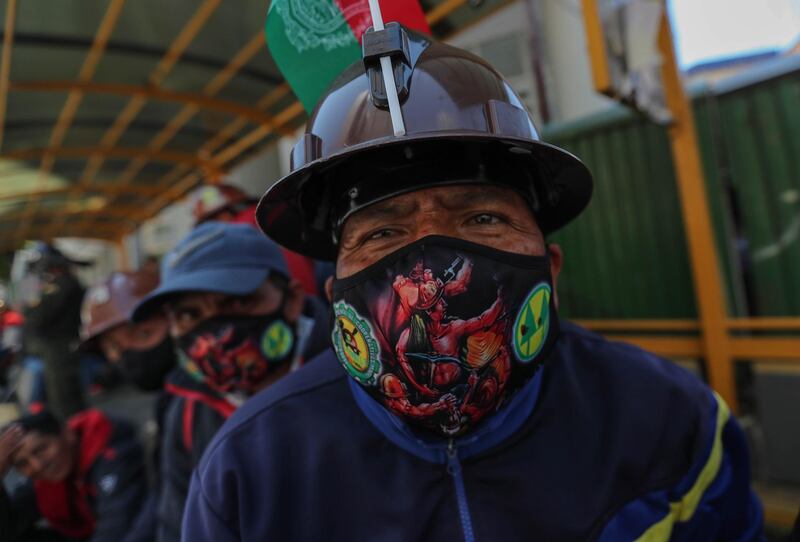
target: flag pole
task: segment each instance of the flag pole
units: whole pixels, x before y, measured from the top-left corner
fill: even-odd
[[[395,136],[401,136],[406,134],[405,128],[394,76],[391,59],[388,55],[380,58],[381,68],[388,101],[391,119]],[[369,0],[369,4],[373,25],[374,31],[380,31],[384,30],[384,24],[379,4],[379,0]]]

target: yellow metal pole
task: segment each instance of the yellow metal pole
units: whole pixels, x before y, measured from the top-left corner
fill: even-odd
[[[597,0],[582,0],[582,9],[590,62],[595,91],[604,94],[609,94],[612,86],[612,80],[608,63],[608,58],[600,12]]]
[[[721,285],[722,281],[710,218],[704,178],[691,105],[686,95],[675,57],[672,33],[668,14],[665,9],[658,38],[659,49],[663,58],[662,73],[667,103],[675,121],[668,128],[682,211],[682,216],[687,238],[696,300],[700,316],[702,335],[702,352],[706,360],[710,385],[719,392],[735,413],[738,406],[733,375],[733,362],[730,338],[728,334],[726,302]],[[612,80],[610,73],[601,17],[597,0],[582,0],[587,42],[595,89],[599,92],[613,96]]]
[[[682,210],[682,216],[686,232],[696,297],[702,325],[703,345],[710,384],[725,400],[734,412],[737,408],[731,345],[726,325],[727,309],[722,287],[722,280],[710,217],[704,177],[691,104],[686,94],[675,56],[672,32],[669,17],[665,9],[658,39],[659,49],[663,57],[662,72],[667,104],[675,120],[668,128]]]

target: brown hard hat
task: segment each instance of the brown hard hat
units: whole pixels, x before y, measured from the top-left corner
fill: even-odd
[[[590,201],[593,183],[589,170],[570,153],[540,141],[530,115],[513,89],[487,62],[466,51],[440,43],[410,31],[405,31],[403,61],[394,63],[406,133],[395,137],[389,109],[380,104],[380,85],[359,62],[351,66],[334,83],[308,120],[307,131],[291,152],[291,173],[272,186],[261,199],[257,213],[258,223],[267,235],[291,250],[318,259],[335,260],[339,232],[347,217],[361,208],[393,196],[422,188],[449,184],[496,183],[516,188],[531,206],[543,233],[551,233],[577,216]]]
[[[90,347],[96,338],[103,333],[129,321],[132,312],[139,301],[159,285],[159,275],[149,270],[142,270],[135,272],[115,272],[104,282],[91,287],[86,293],[83,300],[81,311],[81,326],[80,331],[81,347],[85,348]]]

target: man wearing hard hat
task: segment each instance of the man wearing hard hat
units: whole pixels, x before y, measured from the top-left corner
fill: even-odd
[[[490,64],[466,52],[390,26],[376,40],[364,39],[365,59],[345,72],[318,105],[291,157],[292,171],[265,194],[258,210],[259,225],[277,243],[311,257],[336,261],[336,276],[327,286],[332,305],[331,348],[317,360],[253,399],[226,422],[194,474],[185,514],[183,540],[224,542],[236,540],[505,541],[528,540],[756,540],[761,534],[762,510],[750,489],[746,439],[722,400],[689,372],[632,346],[611,342],[558,318],[557,282],[564,259],[560,247],[546,242],[546,236],[576,218],[590,200],[593,179],[584,165],[569,153],[541,142],[520,99]],[[391,56],[395,89],[383,85],[376,56]]]
[[[158,392],[154,405],[154,418],[157,430],[152,454],[149,458],[148,470],[153,476],[153,487],[160,488],[162,477],[160,461],[166,415],[172,402],[177,396],[164,389],[167,377],[176,367],[175,348],[169,333],[169,326],[166,316],[161,312],[154,312],[140,322],[132,322],[131,318],[134,308],[142,299],[159,285],[159,273],[151,268],[146,267],[134,272],[114,272],[105,280],[92,286],[86,293],[82,302],[80,335],[82,349],[100,351],[108,362],[118,368],[124,377],[143,392]],[[158,489],[150,490],[135,521],[129,527],[124,542],[150,541],[155,538],[157,526]]]

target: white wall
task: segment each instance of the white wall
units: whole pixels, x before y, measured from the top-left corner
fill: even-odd
[[[537,39],[541,47],[539,54],[542,65],[551,122],[567,121],[586,116],[614,105],[612,101],[596,93],[592,81],[580,0],[535,0],[541,27]],[[515,89],[524,98],[536,121],[541,126],[541,117],[538,110],[538,101],[534,77],[530,35],[538,30],[532,28],[532,20],[525,0],[519,0],[492,15],[476,25],[456,35],[449,43],[470,50],[494,64],[502,74],[508,78]],[[502,66],[508,62],[508,58],[493,56],[492,52],[501,53],[504,49],[491,46],[503,38],[516,39],[522,73],[511,75],[503,72]]]
[[[53,245],[72,260],[91,262],[92,266],[74,268],[76,274],[84,285],[90,285],[103,280],[112,272],[119,268],[120,263],[118,259],[117,247],[115,243],[98,240],[79,238],[60,238],[53,241]]]
[[[281,166],[277,145],[273,145],[231,171],[226,179],[226,183],[233,184],[243,189],[249,194],[260,197],[268,187],[275,183],[281,176]]]
[[[137,268],[147,256],[162,256],[179,242],[191,229],[193,225],[192,207],[197,189],[181,200],[164,209],[159,215],[143,224],[136,234],[127,237],[126,244],[131,268]],[[285,137],[232,170],[226,177],[224,182],[238,186],[255,197],[259,197],[273,184],[289,171],[288,156],[302,130],[298,130],[296,137]]]
[[[191,230],[193,223],[193,218],[191,210],[191,198],[188,197],[167,207],[157,216],[143,224],[139,230],[139,241],[142,257],[151,256],[162,256],[171,249]]]
[[[593,84],[580,0],[537,0],[539,4],[541,23],[541,38],[544,49],[543,54],[548,66],[549,74],[552,79],[549,94],[552,100],[552,113],[554,121],[565,121],[580,118],[613,106],[615,102],[595,92]]]
[[[478,24],[459,33],[448,41],[451,45],[468,50],[488,61],[507,79],[529,108],[537,124],[541,126],[541,116],[538,109],[536,86],[533,74],[530,46],[530,22],[524,2],[516,2],[486,18]]]

